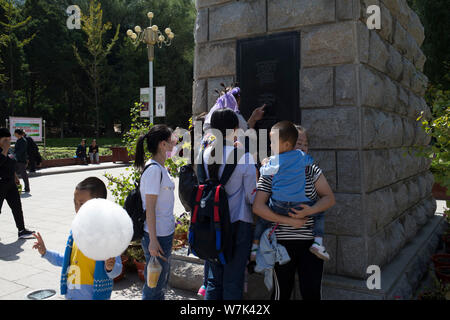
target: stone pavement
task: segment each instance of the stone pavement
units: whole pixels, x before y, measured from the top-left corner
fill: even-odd
[[[124,165],[103,164],[99,166],[75,166],[40,170],[39,175],[30,178],[31,191],[30,195],[22,195],[22,202],[26,227],[31,230],[40,232],[48,249],[63,253],[74,214],[73,194],[76,185],[84,179],[91,176],[95,176],[107,183],[107,179],[102,176],[106,172],[116,176],[126,172]],[[37,251],[32,249],[34,240],[18,240],[17,229],[10,209],[5,200],[0,217],[0,300],[18,300],[25,299],[27,293],[39,289],[55,289],[59,294],[59,281],[61,268],[53,266],[41,257]],[[128,272],[122,281],[115,284],[112,299],[116,300],[141,299],[141,291],[143,283],[139,279],[136,272]],[[198,299],[193,293],[180,290],[168,289],[167,299],[174,300]],[[175,207],[175,213],[180,214],[184,211],[178,198]],[[97,169],[93,171],[75,172],[81,169]],[[108,190],[108,199],[114,199]],[[64,299],[61,295],[54,299]]]

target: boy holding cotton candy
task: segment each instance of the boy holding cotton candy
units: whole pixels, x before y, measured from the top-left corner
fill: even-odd
[[[115,258],[111,258],[104,261],[95,261],[85,256],[78,248],[71,231],[66,247],[64,255],[46,249],[44,242],[40,234],[35,235],[37,240],[32,249],[37,249],[41,256],[47,260],[53,265],[62,267],[61,282],[61,294],[66,296],[66,299],[75,300],[106,300],[110,299],[113,287],[113,279],[117,277],[122,271],[122,264],[120,256]],[[86,179],[77,185],[74,195],[74,202],[76,214],[83,204],[89,200],[97,198],[106,199],[107,193],[105,184],[98,178],[92,177]]]

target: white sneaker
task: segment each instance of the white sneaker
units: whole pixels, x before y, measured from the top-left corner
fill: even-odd
[[[326,251],[325,247],[315,242],[314,243],[310,248],[310,251],[314,254],[319,258],[323,260],[328,261],[330,258],[329,254]]]

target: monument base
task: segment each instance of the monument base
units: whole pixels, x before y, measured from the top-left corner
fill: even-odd
[[[441,216],[436,215],[424,226],[420,230],[409,244],[407,244],[391,263],[381,268],[381,289],[368,290],[366,280],[360,280],[344,277],[332,275],[325,275],[323,279],[322,296],[323,300],[408,300],[413,298],[421,280],[427,272],[431,261],[431,256],[435,253],[438,246],[440,237],[444,231],[444,224]]]
[[[327,274],[323,275],[322,300],[393,300],[397,299],[408,300],[413,298],[421,280],[427,272],[431,261],[431,255],[435,253],[441,236],[444,231],[444,223],[441,216],[435,215],[426,225],[422,227],[411,242],[407,244],[391,263],[381,268],[381,289],[367,289],[366,280],[357,279]],[[192,256],[186,257],[187,249],[182,249],[172,254],[171,261],[171,274],[169,282],[170,286],[181,289],[196,292],[203,283],[203,261]],[[264,285],[264,276],[256,273],[248,276],[247,291],[244,295],[244,300],[266,300],[270,299],[271,294]],[[301,295],[298,288],[298,279],[295,283],[295,289],[292,296],[292,300],[301,300]]]

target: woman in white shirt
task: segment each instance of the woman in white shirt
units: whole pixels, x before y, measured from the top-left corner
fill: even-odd
[[[168,278],[170,270],[169,259],[172,250],[173,236],[175,228],[174,209],[174,194],[175,184],[164,165],[168,155],[173,151],[176,141],[173,137],[172,130],[165,125],[154,125],[146,135],[139,138],[136,148],[135,167],[143,172],[140,182],[140,191],[142,199],[143,208],[146,213],[146,221],[144,225],[144,235],[142,241],[142,245],[146,260],[146,269],[151,256],[157,257],[162,267],[162,271],[156,288],[149,288],[146,282],[143,288],[143,300],[164,300],[164,291],[167,286]],[[151,155],[151,159],[145,162],[145,155],[144,142]]]

